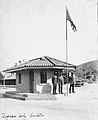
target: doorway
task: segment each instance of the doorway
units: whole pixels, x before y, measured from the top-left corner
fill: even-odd
[[[30,93],[34,93],[34,72],[31,70],[29,73],[29,89],[30,87],[29,91],[30,89]]]

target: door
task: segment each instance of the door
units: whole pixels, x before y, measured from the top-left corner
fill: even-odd
[[[30,93],[34,93],[34,72],[31,70],[29,73],[29,83]]]

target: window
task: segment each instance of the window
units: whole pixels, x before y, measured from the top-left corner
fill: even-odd
[[[19,84],[21,84],[21,73],[19,73]]]
[[[47,83],[47,75],[46,71],[41,71],[41,83]]]

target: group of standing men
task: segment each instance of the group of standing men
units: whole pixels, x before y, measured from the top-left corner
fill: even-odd
[[[53,93],[54,95],[58,93],[56,93],[57,89],[57,84],[58,86],[58,90],[59,94],[63,94],[63,87],[67,85],[68,83],[69,85],[69,93],[74,92],[72,93],[76,93],[74,91],[74,81],[73,74],[72,72],[70,76],[69,73],[67,77],[67,75],[64,75],[62,72],[59,77],[57,72],[55,72],[53,77],[52,78],[53,89]],[[68,76],[68,79],[67,78]]]

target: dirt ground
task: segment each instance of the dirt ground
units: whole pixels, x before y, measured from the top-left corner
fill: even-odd
[[[94,84],[87,84],[87,82],[84,86],[80,87],[75,87],[75,93],[69,94],[67,95],[69,96],[60,95],[56,94],[57,100],[55,101],[41,101],[43,100],[38,101],[34,101],[30,100],[26,101],[22,101],[13,99],[6,98],[0,98],[0,120],[98,120],[98,83]],[[11,89],[6,89],[0,88],[0,91],[1,93],[7,91]]]

